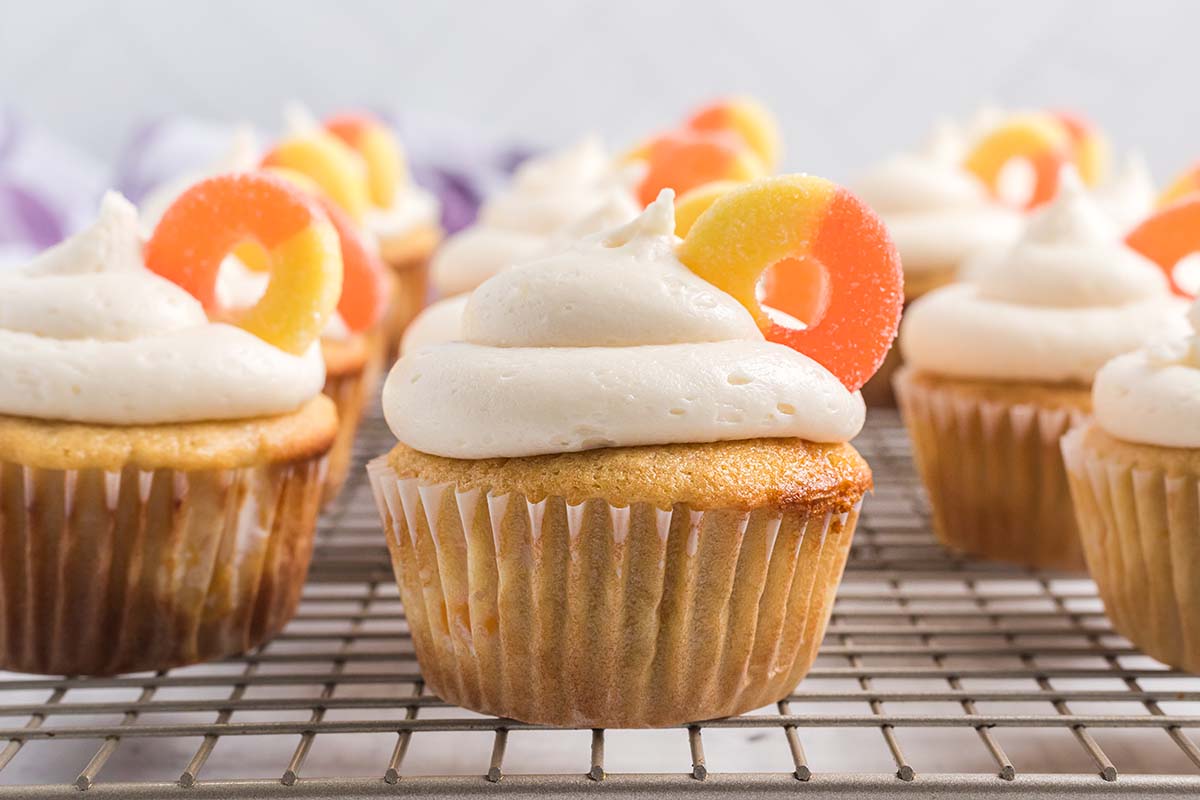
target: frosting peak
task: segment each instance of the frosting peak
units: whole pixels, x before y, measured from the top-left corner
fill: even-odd
[[[692,273],[675,256],[673,195],[667,190],[632,223],[583,239],[555,255],[498,274],[472,293],[464,315],[465,341],[426,347],[405,354],[389,375],[382,402],[389,425],[400,440],[417,450],[455,458],[509,457],[582,450],[592,447],[715,441],[764,437],[798,437],[820,442],[847,441],[860,430],[865,414],[861,396],[849,392],[824,367],[785,346],[764,341],[749,312],[736,300]]]
[[[1117,306],[1144,299],[1167,296],[1169,289],[1167,281],[1158,267],[1124,245],[1115,222],[1086,190],[1073,169],[1064,170],[1058,197],[1030,218],[1022,236],[1010,250],[983,257],[968,267],[982,298],[1030,306],[1075,307]]]
[[[209,322],[201,305],[183,289],[144,268],[137,210],[121,196],[111,192],[104,198],[98,219],[91,227],[42,254],[21,269],[0,275],[0,374],[0,414],[119,425],[252,417],[293,411],[320,391],[325,375],[318,348],[301,357],[285,353],[239,327]]]

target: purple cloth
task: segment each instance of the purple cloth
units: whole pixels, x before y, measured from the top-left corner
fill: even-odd
[[[94,214],[100,197],[107,183],[106,171],[100,163],[37,128],[23,123],[10,110],[0,109],[0,268],[22,263],[38,252],[54,244],[86,224]]]

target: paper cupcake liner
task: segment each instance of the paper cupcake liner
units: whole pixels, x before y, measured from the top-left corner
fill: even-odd
[[[745,712],[785,697],[809,670],[820,644],[846,560],[859,511],[811,516],[774,509],[697,511],[681,503],[665,511],[643,503],[621,508],[596,498],[572,506],[559,497],[533,502],[518,494],[500,495],[398,478],[383,457],[367,465],[420,665],[429,689],[450,702],[485,713],[537,723],[591,727],[663,726]]]
[[[347,480],[353,459],[354,441],[367,404],[374,398],[381,379],[386,346],[384,331],[370,333],[369,356],[360,369],[338,375],[327,375],[323,393],[333,401],[336,407],[338,419],[338,429],[328,455],[328,465],[322,495],[322,506],[328,505],[337,497]]]
[[[187,472],[127,468],[121,471],[37,469],[10,462],[0,463],[0,669],[35,673],[97,675],[164,669],[242,652],[278,633],[295,612],[309,563],[323,471],[323,457],[308,460],[231,470]]]
[[[409,256],[404,262],[391,263],[392,287],[391,301],[383,324],[389,343],[388,350],[389,358],[394,358],[398,352],[400,341],[405,330],[426,305],[429,292],[429,254]]]
[[[1200,475],[1171,475],[1160,469],[1137,467],[1087,449],[1082,429],[1069,432],[1061,442],[1088,567],[1114,628],[1149,655],[1169,665],[1193,672],[1200,672],[1200,543]]]
[[[1067,430],[1084,419],[1081,413],[1024,403],[1011,404],[968,396],[949,388],[924,386],[908,372],[900,371],[895,383],[900,408],[913,443],[915,460],[930,500],[935,534],[944,545],[969,554],[1038,568],[1083,571],[1085,566],[1058,440]]]

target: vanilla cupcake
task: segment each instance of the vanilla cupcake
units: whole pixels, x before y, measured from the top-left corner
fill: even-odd
[[[441,299],[414,321],[404,340],[404,349],[461,338],[461,313],[467,293],[502,270],[548,254],[581,237],[633,220],[640,210],[633,192],[641,167],[619,164],[596,137],[588,137],[569,147],[526,161],[517,171],[509,188],[485,202],[475,225],[448,238],[434,256],[431,267],[432,282]]]
[[[1113,359],[1097,373],[1093,393],[1094,421],[1067,434],[1061,442],[1087,564],[1115,628],[1146,653],[1174,667],[1200,673],[1200,335],[1200,303],[1191,309],[1192,337],[1160,344]]]
[[[667,192],[628,225],[587,238],[554,255],[500,273],[476,289],[465,306],[463,340],[408,352],[393,368],[383,391],[384,414],[401,444],[368,466],[423,674],[431,690],[450,701],[482,712],[540,723],[589,727],[666,725],[738,713],[778,700],[794,688],[814,659],[846,558],[861,499],[872,483],[869,468],[849,443],[864,423],[863,401],[816,361],[783,345],[767,342],[747,308],[679,262],[671,192]]]
[[[337,427],[334,406],[320,394],[325,371],[317,347],[295,356],[236,326],[209,322],[203,309],[186,291],[145,268],[136,210],[119,195],[108,195],[95,225],[0,279],[0,523],[0,549],[9,554],[0,567],[0,602],[6,610],[0,630],[0,669],[86,675],[157,670],[237,653],[260,644],[282,628],[295,611],[309,562],[325,460]]]
[[[1068,172],[1058,198],[1031,217],[1018,243],[971,261],[962,283],[934,291],[911,305],[901,329],[900,346],[906,365],[894,379],[900,406],[913,439],[917,463],[930,496],[935,531],[943,543],[969,553],[1037,567],[1083,569],[1084,563],[1057,443],[1063,432],[1089,415],[1091,382],[1100,365],[1152,338],[1186,331],[1183,302],[1173,296],[1161,269],[1124,245],[1114,223]]]
[[[962,265],[973,255],[1005,247],[1018,238],[1022,225],[1021,213],[996,201],[987,187],[962,165],[968,143],[965,135],[947,121],[936,126],[928,143],[918,151],[895,155],[863,173],[851,188],[881,215],[898,249],[904,269],[906,301],[911,301],[956,279]],[[899,351],[894,348],[888,361],[863,392],[869,405],[892,405],[891,377],[900,365]]]

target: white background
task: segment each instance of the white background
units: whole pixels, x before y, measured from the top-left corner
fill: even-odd
[[[786,167],[845,178],[871,160],[920,140],[937,114],[966,115],[983,102],[1076,107],[1103,123],[1119,147],[1142,147],[1160,181],[1200,156],[1197,58],[1200,2],[1147,0],[1108,3],[1062,0],[855,2],[652,2],[648,0],[448,2],[205,2],[0,0],[0,102],[102,157],[111,158],[133,123],[167,111],[274,125],[284,99],[303,99],[321,112],[361,105],[402,107],[536,143],[553,144],[594,128],[617,146],[674,120],[688,107],[714,94],[742,91],[759,95],[780,115],[787,139]]]

